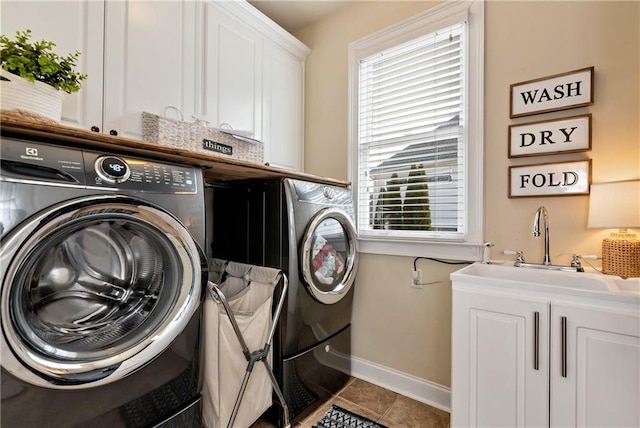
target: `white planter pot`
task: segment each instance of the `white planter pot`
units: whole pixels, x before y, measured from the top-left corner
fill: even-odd
[[[56,89],[49,85],[38,81],[30,82],[16,75],[10,73],[0,68],[0,74],[3,78],[0,82],[0,108],[4,110],[24,110],[44,117],[52,120],[58,123],[61,121],[62,107],[64,92]]]

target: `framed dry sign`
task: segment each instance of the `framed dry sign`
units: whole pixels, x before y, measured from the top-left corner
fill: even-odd
[[[593,81],[594,67],[582,69],[510,85],[510,117],[513,118],[535,114],[580,107],[593,104]]]
[[[591,160],[589,160],[516,166],[510,166],[509,171],[509,198],[524,197],[559,196],[576,195],[589,195],[591,176]]]
[[[591,149],[591,114],[545,121],[541,121],[509,126],[509,158],[587,151]]]

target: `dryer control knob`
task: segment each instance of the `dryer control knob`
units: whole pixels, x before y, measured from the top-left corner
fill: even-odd
[[[129,167],[125,161],[117,157],[111,156],[104,156],[96,159],[95,167],[97,174],[105,181],[109,183],[121,183],[125,181],[129,178],[131,172]]]

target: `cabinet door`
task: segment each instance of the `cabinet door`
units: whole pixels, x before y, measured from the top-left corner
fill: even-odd
[[[263,140],[265,144],[265,159],[272,165],[302,171],[303,167],[303,103],[304,89],[303,84],[304,68],[303,63],[284,49],[265,42],[264,58],[263,99]]]
[[[141,139],[141,113],[145,111],[160,114],[165,106],[178,107],[188,121],[195,112],[196,47],[196,2],[185,0],[181,1],[110,1],[105,4],[105,51],[104,106],[104,132],[116,131],[118,135]]]
[[[262,38],[247,25],[224,10],[214,2],[207,2],[205,32],[206,54],[204,75],[205,87],[204,113],[213,127],[217,127],[226,124],[237,130],[251,131],[256,139],[261,139],[261,100]]]
[[[451,425],[455,427],[489,426],[494,427],[539,427],[548,425],[548,302],[540,300],[529,300],[491,295],[478,294],[453,290],[452,346],[452,406]]]
[[[65,95],[62,113],[62,124],[89,129],[93,126],[102,126],[103,39],[104,5],[102,1],[87,0],[58,2],[46,1],[3,1],[1,19],[2,34],[12,38],[17,30],[31,29],[32,33],[31,41],[39,41],[43,39],[56,43],[54,50],[57,54],[63,56],[76,51],[81,52],[76,69],[77,71],[88,75],[88,79],[82,82],[82,88],[79,92]]]
[[[640,333],[640,316],[637,312],[609,311],[600,309],[563,305],[552,305],[551,332],[551,426],[612,427],[640,427]]]

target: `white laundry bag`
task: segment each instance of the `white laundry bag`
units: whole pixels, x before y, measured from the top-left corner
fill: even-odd
[[[217,301],[210,289],[216,284],[209,282],[207,296],[204,309],[204,347],[205,351],[203,389],[203,419],[206,428],[226,427],[230,420],[248,364],[229,318],[221,302]],[[224,295],[250,352],[263,349],[268,338],[272,323],[272,303],[274,290],[279,280],[280,271],[272,268],[229,262],[226,266],[218,288]],[[266,366],[258,363],[254,365],[234,425],[239,428],[247,428],[261,416],[272,404],[272,385]],[[269,351],[267,359],[270,367],[273,353]],[[220,267],[219,262],[209,264]]]

